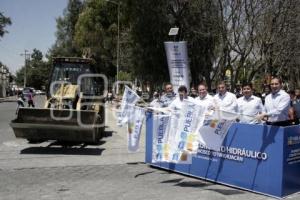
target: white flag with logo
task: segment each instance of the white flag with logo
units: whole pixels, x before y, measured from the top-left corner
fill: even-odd
[[[199,142],[204,145],[208,148],[213,150],[218,151],[222,145],[224,140],[231,125],[235,122],[238,115],[236,113],[232,113],[225,111],[220,110],[216,110],[210,115],[205,117],[205,119],[202,126],[200,127],[198,131],[199,137]]]
[[[191,163],[191,157],[192,157],[191,153],[196,152],[198,147],[198,132],[197,134],[198,127],[202,126],[204,118],[205,107],[185,99],[182,108],[180,112],[178,127],[176,131],[175,139],[171,147],[171,161],[177,163],[177,162],[184,163]]]
[[[166,135],[167,134],[167,130],[171,117],[172,116],[168,115],[156,114],[158,115],[153,115],[153,145],[152,162],[167,162],[169,161],[170,149],[169,144],[167,140],[168,139]]]
[[[134,91],[127,86],[125,86],[125,90],[122,98],[121,107],[117,114],[118,116],[118,118],[117,125],[121,126],[127,122],[128,120],[128,114],[130,111],[131,106],[133,106],[140,98]]]
[[[145,111],[143,108],[135,106],[128,106],[132,109],[129,109],[127,125],[127,131],[128,151],[130,152],[134,152],[138,151],[141,132],[143,123],[145,116]]]

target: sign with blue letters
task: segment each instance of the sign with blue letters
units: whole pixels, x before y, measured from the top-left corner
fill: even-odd
[[[236,187],[271,196],[279,197],[283,197],[300,191],[300,126],[280,127],[276,126],[241,124],[235,123],[230,127],[222,145],[219,150],[211,150],[203,145],[199,145],[196,154],[192,155],[192,164],[179,164],[164,162],[152,162],[152,155],[153,143],[152,139],[153,129],[152,113],[147,113],[146,136],[146,162],[154,166],[212,181]]]

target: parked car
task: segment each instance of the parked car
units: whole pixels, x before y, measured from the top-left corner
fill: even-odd
[[[35,93],[37,95],[45,95],[45,92],[41,90],[36,90]]]
[[[33,95],[35,95],[35,89],[31,87],[25,87],[22,91],[23,96],[26,97],[27,97],[30,91],[30,88],[33,92]]]

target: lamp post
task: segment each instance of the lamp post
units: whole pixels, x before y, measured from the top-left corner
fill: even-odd
[[[8,71],[3,65],[2,65],[0,69],[0,82],[1,80],[0,85],[0,97],[6,97],[6,78]]]
[[[119,78],[119,62],[120,46],[120,2],[118,2],[111,0],[104,0],[107,2],[117,5],[118,12],[117,21],[117,72],[116,77],[117,81],[116,92],[118,95],[119,91],[119,86],[118,82]]]
[[[24,56],[25,60],[25,62],[24,69],[25,67],[24,72],[24,87],[23,85],[24,89],[26,87],[27,75],[27,60],[31,54],[30,54],[26,52],[30,52],[29,51],[25,49],[24,52],[24,54],[22,53],[19,55]]]
[[[3,82],[4,84],[3,78],[4,70],[4,66],[1,65],[0,68],[0,97],[4,97],[3,94],[4,93],[3,90]]]

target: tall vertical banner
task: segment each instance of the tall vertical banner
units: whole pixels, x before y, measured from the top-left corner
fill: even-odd
[[[180,85],[184,85],[189,89],[190,82],[190,78],[189,74],[190,72],[188,60],[187,46],[187,42],[185,41],[182,41],[178,42],[164,42],[165,49],[166,53],[169,72],[170,78],[170,80],[173,86],[175,92],[177,93],[178,88]]]

